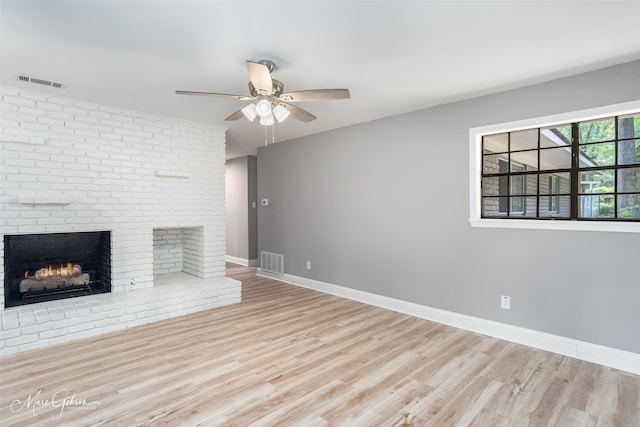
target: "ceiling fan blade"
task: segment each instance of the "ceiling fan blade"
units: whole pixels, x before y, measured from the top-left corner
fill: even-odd
[[[225,117],[225,121],[234,121],[244,117],[242,110],[238,110],[226,118]]]
[[[236,99],[241,100],[251,100],[255,99],[254,97],[242,95],[238,95],[218,93],[203,92],[187,91],[176,91],[176,94],[187,95],[207,96],[220,97]]]
[[[315,120],[317,117],[305,110],[291,104],[280,102],[279,105],[283,106],[287,110],[288,110],[293,118],[305,122],[309,122]]]
[[[280,99],[287,102],[306,102],[330,100],[349,99],[350,97],[350,93],[348,89],[317,89],[313,90],[307,90],[284,93],[279,96]]]
[[[251,62],[253,61],[247,61],[247,68],[250,80],[257,92],[263,95],[271,95],[273,90],[273,84],[271,76],[271,72],[267,66],[261,63]]]

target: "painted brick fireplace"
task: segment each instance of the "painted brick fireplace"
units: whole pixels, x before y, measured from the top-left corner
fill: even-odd
[[[0,90],[2,121],[0,136],[0,226],[3,243],[0,247],[0,281],[5,281],[4,236],[37,235],[79,232],[108,232],[110,237],[110,293],[4,308],[5,294],[0,295],[0,355],[41,347],[240,301],[240,283],[225,277],[224,129],[209,125],[86,103],[49,95],[4,87]]]

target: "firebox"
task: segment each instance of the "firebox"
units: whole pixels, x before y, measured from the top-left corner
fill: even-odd
[[[4,235],[4,272],[5,308],[26,304],[101,293],[111,292],[111,236],[109,231],[54,233],[44,234]]]

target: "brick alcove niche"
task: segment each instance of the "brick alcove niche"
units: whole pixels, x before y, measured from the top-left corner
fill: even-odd
[[[204,232],[203,227],[194,227],[176,228],[153,228],[153,269],[154,285],[156,286],[178,280],[189,281],[189,277],[205,277],[205,269],[203,253],[204,247]]]

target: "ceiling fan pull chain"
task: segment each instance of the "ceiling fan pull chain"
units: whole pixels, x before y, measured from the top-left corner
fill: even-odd
[[[264,133],[265,147],[266,147],[268,143],[267,140],[267,130],[268,126],[264,126]]]

